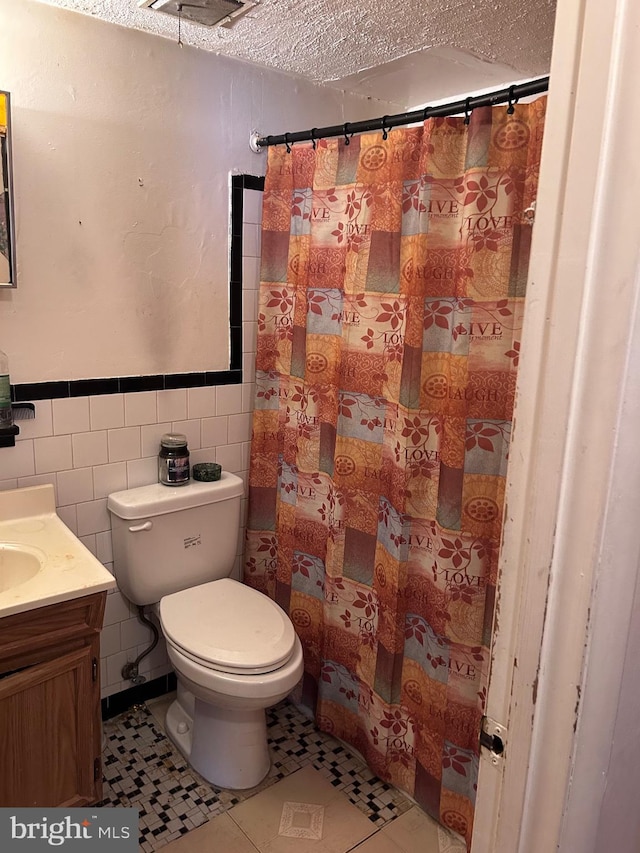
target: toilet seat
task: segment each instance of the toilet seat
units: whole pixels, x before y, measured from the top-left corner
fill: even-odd
[[[160,602],[160,619],[167,641],[182,655],[200,666],[217,671],[249,676],[272,672],[283,666],[292,657],[296,635],[289,618],[279,606],[265,595],[228,577],[164,596]]]

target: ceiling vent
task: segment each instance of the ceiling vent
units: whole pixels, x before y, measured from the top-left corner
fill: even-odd
[[[235,23],[237,19],[258,4],[259,0],[247,0],[243,2],[239,0],[190,0],[190,2],[179,2],[179,0],[139,0],[139,6],[154,11],[160,11],[191,22],[209,27],[219,26],[230,27]]]

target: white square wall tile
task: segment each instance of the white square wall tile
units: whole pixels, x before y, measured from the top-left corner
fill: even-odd
[[[120,622],[108,625],[104,625],[100,634],[100,645],[101,657],[108,658],[108,656],[116,654],[122,651],[121,639]]]
[[[52,404],[53,414],[53,429],[54,435],[60,435],[88,431],[90,428],[89,397],[67,398],[55,399]]]
[[[247,413],[252,413],[254,409],[254,405],[256,389],[255,381],[250,383],[246,383],[241,386],[242,390],[242,412]]]
[[[201,423],[201,442],[203,447],[215,447],[221,444],[226,444],[228,440],[228,419],[225,415],[220,417],[208,418],[203,419]]]
[[[113,554],[111,532],[110,530],[96,533],[96,549],[98,558],[103,564],[113,562]]]
[[[95,534],[89,534],[91,535],[78,536],[79,540],[93,555],[97,557],[96,538]]]
[[[168,665],[168,657],[164,640],[161,640],[156,648],[151,651],[140,663],[140,672],[146,674],[159,667]],[[146,644],[138,646],[137,651],[140,655],[146,648]]]
[[[171,422],[177,420],[183,420],[187,418],[187,389],[173,389],[157,391],[157,413],[159,422]]]
[[[256,355],[255,353],[243,351],[243,377],[246,383],[251,383],[255,382],[256,368]]]
[[[45,438],[38,438],[33,440],[33,446],[35,454],[35,473],[45,473],[68,470],[72,468],[72,448],[70,435],[64,435]]]
[[[35,408],[35,418],[19,421],[21,439],[26,439],[53,435],[53,425],[52,404],[52,400],[43,400],[34,402]]]
[[[121,672],[124,665],[129,662],[135,659],[136,655],[130,656],[126,651],[122,651],[115,654],[106,656],[107,670],[107,685],[120,685],[122,678]],[[131,686],[129,683],[127,687]]]
[[[127,461],[127,488],[130,489],[152,484],[158,482],[158,460],[156,456],[135,460]]]
[[[243,352],[250,352],[255,353],[257,350],[257,340],[258,322],[243,322]]]
[[[217,401],[216,402],[218,415],[226,415],[240,413],[242,410],[242,391],[240,385],[223,385],[216,388]]]
[[[0,491],[4,491],[11,490],[18,488],[18,482],[16,477],[11,479],[6,479],[0,480]],[[0,462],[2,461],[2,457],[0,455]]]
[[[36,470],[34,463],[34,443],[32,439],[21,441],[17,441],[14,447],[0,448],[0,475],[4,481],[20,477],[33,475]],[[47,471],[56,470],[49,467]]]
[[[116,590],[108,595],[105,606],[104,625],[109,625],[121,622],[127,620],[131,617],[131,612],[128,601],[119,590]]]
[[[80,468],[91,466],[104,464],[108,462],[107,434],[105,430],[97,431],[76,434],[72,435],[72,444],[73,462],[74,468]]]
[[[93,469],[94,489],[94,493],[93,497],[97,499],[106,497],[111,493],[127,489],[127,473],[126,462],[118,462],[106,465],[98,466]]]
[[[254,290],[258,293],[260,286],[260,259],[256,257],[243,257],[242,263],[243,271],[243,278],[242,282],[243,286],[243,292],[247,290]]]
[[[93,472],[91,468],[83,468],[69,471],[58,472],[57,476],[58,494],[58,505],[63,506],[93,500],[94,495],[93,478]]]
[[[110,530],[111,526],[110,515],[107,509],[107,499],[101,499],[99,500],[77,504],[78,535],[82,537],[104,531]],[[97,545],[94,553],[97,555]]]
[[[160,667],[157,667],[152,670],[149,675],[149,679],[150,681],[160,677],[162,677],[173,672],[173,668],[170,663],[168,663]],[[237,850],[236,853],[240,853]]]
[[[178,421],[172,423],[172,431],[178,433],[184,434],[187,438],[188,447],[190,450],[201,448],[201,423],[200,419],[189,419],[191,420]]]
[[[54,486],[54,496],[57,504],[57,480],[55,472],[48,474],[44,474],[18,478],[17,483],[17,488],[23,488],[49,484]]]
[[[150,642],[152,636],[150,628],[142,623],[137,617],[133,617],[121,623],[121,648],[124,650],[133,648],[141,644]]]
[[[236,555],[242,557],[244,553],[245,542],[246,536],[246,527],[242,527],[239,529],[237,542]]]
[[[247,257],[260,258],[260,243],[261,241],[260,226],[256,224],[244,224],[243,229],[243,236],[242,251],[243,257]]]
[[[242,304],[242,321],[256,322],[258,315],[258,290],[243,289]]]
[[[109,461],[113,462],[130,460],[140,457],[140,426],[110,430],[108,432],[108,445]]]
[[[171,432],[172,428],[171,422],[163,422],[157,424],[141,426],[141,457],[148,457],[157,455],[160,449],[160,441],[163,434]]]
[[[223,467],[221,469],[234,473],[242,472],[242,443],[216,447],[216,461]]]
[[[234,442],[245,442],[250,440],[252,428],[252,415],[248,413],[229,415],[228,422],[229,420],[228,431],[230,439]]]
[[[73,533],[77,535],[77,520],[76,505],[70,505],[68,506],[59,506],[55,509],[58,516],[62,521]]]
[[[192,388],[188,389],[188,419],[197,418],[212,417],[216,415],[216,400],[215,387],[209,386]]]
[[[111,429],[124,426],[124,394],[115,394],[113,395],[107,395],[93,396],[89,398],[90,409],[91,430]]]
[[[116,685],[107,684],[108,678],[106,678],[101,680],[101,699],[106,698],[126,688],[121,686],[120,682]],[[105,669],[106,667],[106,658],[105,660]]]
[[[126,393],[124,396],[125,414],[125,426],[135,426],[145,424],[152,424],[157,422],[157,391],[147,391],[145,392]]]
[[[243,222],[261,225],[262,220],[262,214],[263,192],[258,190],[251,190],[245,189],[243,195]]]
[[[242,470],[249,470],[250,464],[251,441],[243,442],[242,447]]]
[[[193,472],[193,465],[200,463],[209,463],[216,462],[216,452],[215,447],[204,447],[206,448],[201,448],[194,451],[190,451],[190,463],[191,469]]]

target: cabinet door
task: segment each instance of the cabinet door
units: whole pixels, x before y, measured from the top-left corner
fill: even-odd
[[[0,774],[0,807],[78,807],[94,803],[100,794],[101,782],[94,779],[94,763],[99,742],[98,683],[95,670],[97,663],[97,642],[41,665],[28,668],[0,678],[0,752],[2,767]]]

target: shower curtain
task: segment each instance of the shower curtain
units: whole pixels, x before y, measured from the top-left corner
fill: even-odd
[[[295,146],[270,148],[264,196],[255,409],[253,421],[245,581],[274,598],[290,616],[304,646],[305,672],[298,699],[313,711],[320,728],[354,745],[379,777],[408,791],[429,814],[470,841],[478,765],[478,740],[485,699],[505,484],[532,224],[529,207],[535,201],[546,98],[508,111],[503,107],[477,109],[469,118],[430,119],[421,127]]]

